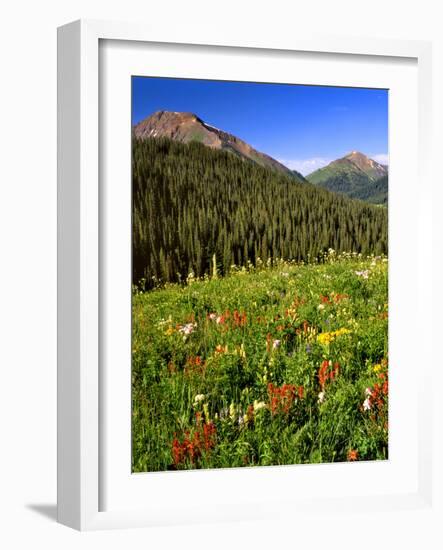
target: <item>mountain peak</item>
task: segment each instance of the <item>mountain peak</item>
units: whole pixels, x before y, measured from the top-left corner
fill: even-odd
[[[263,166],[285,174],[299,181],[306,181],[303,177],[295,174],[288,168],[273,158],[255,149],[249,144],[237,137],[207,123],[194,113],[190,112],[180,112],[160,110],[155,112],[134,126],[134,136],[140,139],[161,138],[168,138],[178,142],[187,143],[196,141],[211,148],[228,151],[238,156]]]
[[[370,158],[364,154],[358,151],[352,151],[340,160],[346,160],[354,164],[358,168],[364,172],[373,179],[377,179],[387,174],[387,168]]]
[[[326,188],[332,191],[341,193],[370,202],[383,203],[387,203],[387,184],[388,168],[380,164],[359,151],[354,150],[343,157],[336,160],[307,176],[308,181]]]
[[[367,156],[362,153],[358,151],[354,150],[347,154],[344,158],[352,158],[350,159],[359,158],[368,158]]]
[[[162,120],[163,122],[167,120],[171,122],[173,121],[180,122],[203,122],[195,113],[189,112],[181,112],[164,110],[160,110],[155,112],[141,122],[149,120],[155,121],[154,120],[158,121]]]

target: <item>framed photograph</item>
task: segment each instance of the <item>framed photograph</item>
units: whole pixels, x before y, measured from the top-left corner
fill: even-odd
[[[432,350],[408,335],[420,332],[431,303],[429,238],[431,227],[429,160],[431,47],[428,43],[302,36],[277,42],[211,39],[176,35],[135,25],[81,20],[60,28],[58,36],[58,233],[58,516],[60,522],[80,530],[278,517],[309,513],[327,514],[332,505],[339,515],[357,507],[365,512],[432,508],[431,400],[427,391],[431,378]]]

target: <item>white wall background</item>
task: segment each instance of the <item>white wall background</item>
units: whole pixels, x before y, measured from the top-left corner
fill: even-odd
[[[430,526],[426,517],[408,512],[386,518],[355,514],[352,518],[332,517],[319,525],[315,517],[289,525],[276,522],[175,528],[80,534],[54,523],[56,490],[56,107],[56,27],[77,18],[92,18],[142,21],[154,26],[187,25],[189,32],[203,24],[207,30],[224,28],[227,35],[243,30],[251,36],[295,35],[300,28],[331,34],[434,40],[435,198],[435,249],[439,251],[434,273],[437,290],[441,279],[442,223],[439,219],[443,182],[441,164],[443,76],[443,19],[440,0],[328,0],[292,1],[226,0],[219,2],[196,0],[166,0],[154,2],[147,0],[74,0],[49,1],[16,0],[2,5],[1,15],[0,156],[0,430],[0,546],[5,549],[26,548],[130,548],[238,548],[247,545],[256,549],[285,547],[328,548],[329,529],[343,530],[343,548],[441,548],[443,536]],[[441,295],[435,294],[435,319],[423,320],[423,345],[439,342]],[[349,521],[360,523],[362,527],[360,540],[348,539],[345,528]],[[438,391],[441,374],[433,385]],[[441,407],[437,402],[436,411],[441,419]],[[437,345],[436,361],[441,363]],[[441,423],[434,430],[442,432]]]

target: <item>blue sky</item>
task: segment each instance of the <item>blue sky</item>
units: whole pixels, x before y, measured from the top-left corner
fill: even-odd
[[[257,149],[306,174],[355,149],[383,163],[388,163],[388,90],[237,82],[137,77],[132,78],[132,119],[133,125],[158,110],[185,111],[193,112],[208,123],[233,134],[246,141]]]

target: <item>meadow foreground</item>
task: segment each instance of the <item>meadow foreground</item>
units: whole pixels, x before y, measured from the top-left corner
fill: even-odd
[[[336,254],[331,250],[323,262],[303,265],[282,261],[253,268],[234,269],[226,277],[218,277],[216,272],[200,281],[189,277],[186,285],[171,284],[147,292],[133,291],[133,362],[132,373],[133,425],[133,472],[268,465],[386,459],[388,454],[388,263],[385,257],[362,257],[355,254]]]

